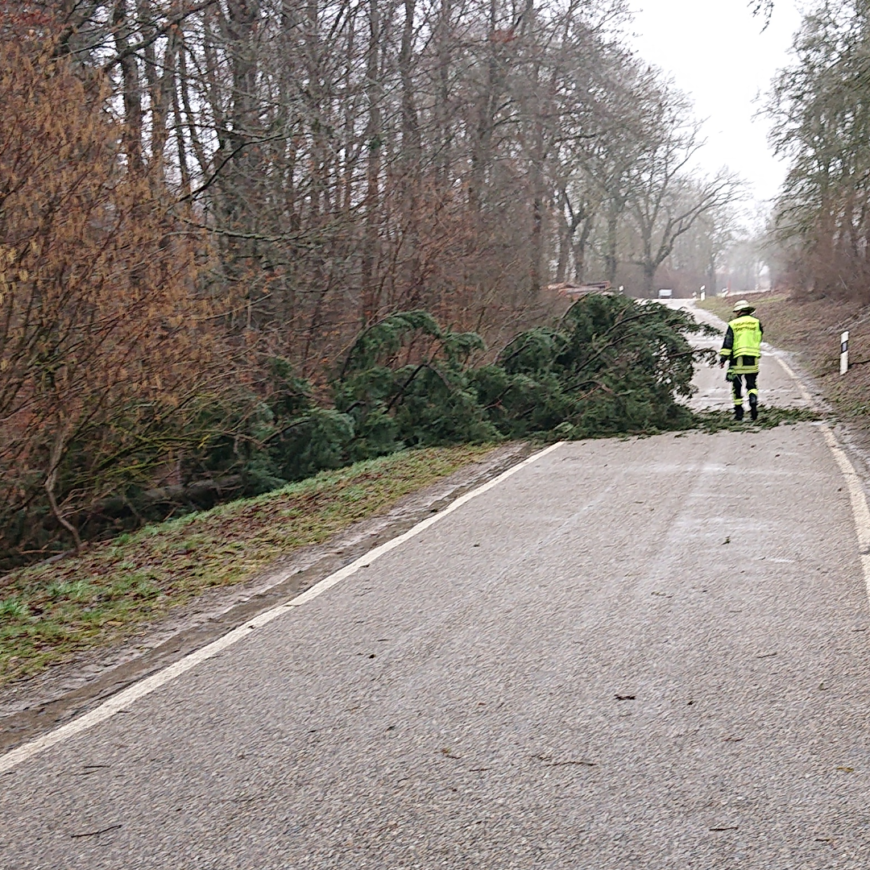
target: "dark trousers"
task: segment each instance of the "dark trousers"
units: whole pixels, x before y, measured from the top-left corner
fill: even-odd
[[[745,377],[747,393],[751,405],[757,404],[758,389],[757,388],[757,373],[751,373],[741,374],[731,373],[730,377],[732,385],[733,402],[735,406],[743,406],[742,387],[742,382]]]

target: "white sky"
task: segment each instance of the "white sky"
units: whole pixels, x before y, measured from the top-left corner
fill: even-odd
[[[764,117],[754,117],[764,100],[776,71],[790,62],[789,47],[802,19],[795,0],[776,0],[769,27],[762,33],[763,20],[751,16],[748,0],[630,0],[635,13],[633,42],[640,56],[672,76],[677,87],[694,99],[696,117],[706,120],[703,133],[707,143],[699,154],[698,162],[703,171],[710,173],[725,165],[751,184],[750,192],[756,200],[763,201],[775,196],[785,176],[786,167],[774,158],[767,140],[769,121]]]

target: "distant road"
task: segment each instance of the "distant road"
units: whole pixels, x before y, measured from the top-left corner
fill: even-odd
[[[855,868],[870,867],[870,617],[859,548],[870,546],[870,528],[857,528],[863,496],[822,424],[802,424],[761,432],[598,440],[561,445],[309,601],[286,612],[95,726],[0,772],[0,868],[35,868],[249,868],[253,870],[355,868],[562,868],[566,870]],[[801,392],[768,359],[761,389]],[[717,369],[709,390],[726,388]]]

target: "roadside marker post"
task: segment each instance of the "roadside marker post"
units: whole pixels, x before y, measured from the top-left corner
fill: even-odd
[[[849,332],[846,331],[841,334],[840,361],[840,374],[843,375],[848,371],[848,348]]]

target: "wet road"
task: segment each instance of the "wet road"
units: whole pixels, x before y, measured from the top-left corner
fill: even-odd
[[[870,739],[870,618],[848,486],[818,424],[801,424],[758,433],[693,434],[563,444],[300,607],[288,611],[99,724],[0,773],[0,868],[438,868],[699,868],[865,868],[870,865]],[[794,389],[786,374],[770,371],[768,388]],[[727,388],[717,369],[708,389]]]

